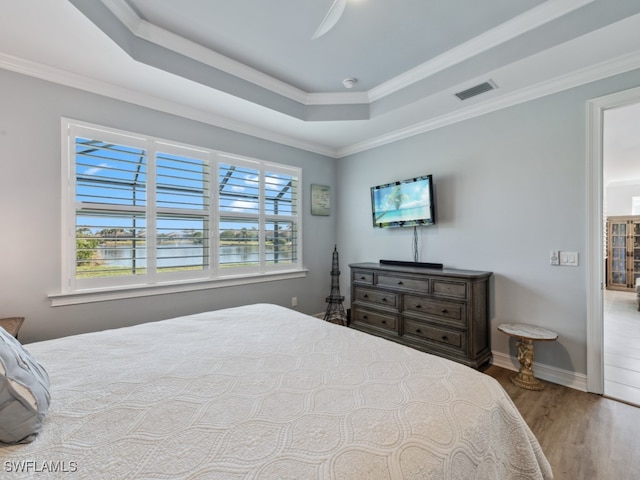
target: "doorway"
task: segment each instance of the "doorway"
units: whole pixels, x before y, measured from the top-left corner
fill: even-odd
[[[609,216],[633,215],[632,196],[640,196],[640,171],[636,166],[640,153],[640,87],[594,100],[589,105],[590,142],[588,148],[589,203],[588,210],[588,254],[587,363],[587,387],[589,391],[601,394],[640,406],[640,314],[634,288],[626,291],[606,289],[607,278],[605,220]],[[629,285],[633,284],[633,278],[629,278]]]
[[[603,122],[603,215],[609,219],[620,218],[625,219],[623,223],[616,223],[612,228],[623,227],[615,239],[620,246],[615,248],[618,254],[628,254],[609,262],[609,266],[617,262],[622,272],[607,272],[607,282],[615,281],[618,285],[606,285],[604,292],[603,329],[604,395],[640,406],[640,316],[635,289],[636,278],[640,276],[640,227],[633,222],[640,222],[640,212],[635,204],[640,197],[640,124],[640,103],[633,103],[628,105],[605,110]]]

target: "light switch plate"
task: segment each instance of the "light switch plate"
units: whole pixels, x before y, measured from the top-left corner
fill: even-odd
[[[552,250],[551,252],[550,250],[550,265],[558,265],[560,264],[559,251]]]
[[[567,266],[578,266],[578,252],[560,252],[560,265]]]

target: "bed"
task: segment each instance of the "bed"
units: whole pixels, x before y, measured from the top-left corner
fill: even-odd
[[[552,479],[552,472],[541,448],[507,394],[494,379],[462,365],[275,305],[257,304],[25,345],[26,349],[47,370],[50,380],[51,403],[40,432],[31,443],[0,446],[0,478],[22,478],[16,473],[37,473],[37,478],[112,479],[278,479],[519,479]]]

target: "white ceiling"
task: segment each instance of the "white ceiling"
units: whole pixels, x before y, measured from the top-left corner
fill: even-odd
[[[338,158],[493,110],[640,67],[640,2],[636,0],[385,0],[349,0],[338,23],[319,39],[310,38],[335,0],[19,0],[0,0],[0,67],[117,98]],[[453,94],[491,79],[499,88],[462,102]],[[358,79],[353,89],[345,90],[341,81],[349,76]]]
[[[480,3],[476,0],[427,1],[423,0],[364,0],[348,2],[340,20],[329,33],[315,40],[311,37],[334,0],[317,1],[265,0],[218,1],[202,0],[120,0],[134,9],[133,14],[142,20],[249,66],[305,92],[327,93],[341,90],[343,78],[356,77],[358,82],[354,90],[363,92],[372,89],[437,56],[492,29],[540,4],[544,0],[491,0]],[[406,21],[413,18],[420,21]]]

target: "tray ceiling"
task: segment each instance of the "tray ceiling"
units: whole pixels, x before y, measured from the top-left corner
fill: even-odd
[[[445,2],[418,0],[348,0],[336,25],[318,39],[311,37],[335,0],[180,0],[59,0],[52,2],[25,0],[10,5],[0,21],[0,67],[26,72],[139,103],[337,157],[582,83],[640,67],[640,3],[635,0],[449,0]],[[455,94],[488,81],[496,88],[462,102]],[[345,88],[342,81],[348,78],[357,79],[352,89]]]

